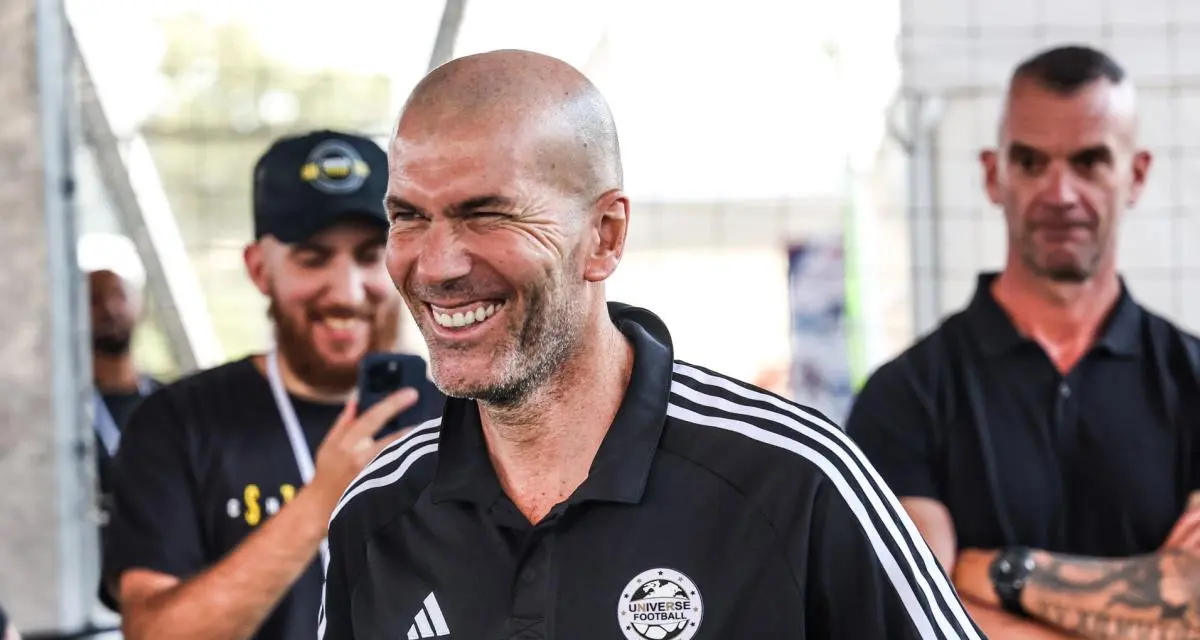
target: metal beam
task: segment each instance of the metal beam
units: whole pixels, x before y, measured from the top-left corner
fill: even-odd
[[[441,21],[430,59],[428,69],[430,71],[453,59],[455,47],[467,4],[466,0],[446,0]]]
[[[37,85],[41,111],[40,134],[43,159],[43,207],[50,300],[48,347],[50,353],[52,412],[58,520],[57,543],[58,624],[71,628],[82,626],[88,621],[99,574],[98,538],[93,508],[90,416],[86,409],[92,388],[88,342],[79,328],[87,326],[84,284],[78,273],[75,250],[76,232],[74,223],[72,153],[76,142],[71,130],[72,88],[68,80],[73,48],[62,0],[36,0]]]
[[[184,372],[217,364],[223,357],[200,284],[190,260],[144,137],[137,135],[124,142],[125,151],[112,129],[85,61],[75,46],[82,137],[94,154],[101,181],[123,229],[133,242],[145,267],[150,297],[178,367]]]

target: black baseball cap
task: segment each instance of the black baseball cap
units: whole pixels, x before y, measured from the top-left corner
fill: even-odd
[[[253,208],[256,240],[269,235],[287,244],[305,240],[335,223],[350,219],[358,219],[387,228],[388,222],[383,203],[387,182],[387,155],[378,144],[364,136],[323,129],[302,135],[282,138],[273,143],[256,163],[253,180]]]

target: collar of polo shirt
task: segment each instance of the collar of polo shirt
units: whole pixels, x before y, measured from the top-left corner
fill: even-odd
[[[608,306],[611,317],[633,346],[635,355],[629,383],[615,418],[598,451],[586,480],[567,502],[567,506],[588,501],[602,501],[635,504],[641,501],[666,420],[672,378],[673,346],[665,324],[650,311],[610,301]],[[430,495],[434,503],[458,501],[489,507],[500,495],[502,490],[486,448],[477,404],[473,401],[453,398],[446,403],[439,447],[439,460]]]
[[[1029,341],[1018,332],[1007,314],[997,302],[991,292],[991,288],[998,274],[990,271],[979,276],[975,293],[964,314],[975,338],[988,356],[1000,355]],[[1143,317],[1143,310],[1132,297],[1125,282],[1121,279],[1121,292],[1115,308],[1106,320],[1096,346],[1119,356],[1138,356],[1142,351],[1140,336]]]

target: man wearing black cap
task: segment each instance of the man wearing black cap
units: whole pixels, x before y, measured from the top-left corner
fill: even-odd
[[[419,402],[422,417],[440,414],[441,395],[426,381],[420,390],[401,390],[358,417],[352,395],[360,359],[370,351],[391,350],[396,343],[400,302],[382,261],[388,223],[383,208],[387,167],[386,155],[373,141],[353,135],[323,131],[277,141],[258,162],[254,173],[255,240],[243,253],[248,274],[268,301],[277,345],[266,354],[254,355],[187,377],[149,396],[134,414],[124,433],[114,475],[115,511],[105,555],[105,584],[120,601],[125,638],[307,639],[314,636],[322,577],[323,542],[331,512],[348,483],[394,434],[379,434],[386,420]]]

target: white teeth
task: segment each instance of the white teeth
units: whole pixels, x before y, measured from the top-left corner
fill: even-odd
[[[441,326],[459,328],[471,325],[482,321],[493,316],[502,305],[493,305],[485,307],[481,306],[474,309],[463,312],[445,313],[433,312],[434,321]]]
[[[323,319],[323,322],[335,330],[343,330],[352,328],[358,320],[354,318],[338,318],[331,317]]]

